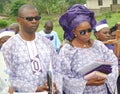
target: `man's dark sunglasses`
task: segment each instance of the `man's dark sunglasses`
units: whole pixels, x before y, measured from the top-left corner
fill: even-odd
[[[20,15],[20,18],[26,19],[28,21],[33,21],[34,18],[37,22],[38,21],[41,19],[41,16],[29,17],[21,17]]]
[[[81,30],[80,33],[80,35],[85,35],[87,31],[89,33],[93,30],[90,28],[86,30]]]

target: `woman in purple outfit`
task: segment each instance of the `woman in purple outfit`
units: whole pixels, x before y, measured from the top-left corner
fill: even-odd
[[[108,94],[108,91],[112,94],[114,93],[115,88],[118,75],[118,70],[117,59],[113,52],[114,51],[109,50],[101,41],[95,40],[90,39],[90,37],[92,29],[96,23],[96,21],[94,17],[94,13],[88,9],[84,6],[79,4],[76,4],[71,7],[60,17],[59,22],[62,27],[64,31],[64,38],[70,42],[65,44],[64,44],[59,53],[61,66],[63,77],[63,90],[65,93],[66,94]],[[79,70],[85,66],[94,62],[96,61],[99,60],[112,63],[112,72],[108,74],[105,78],[101,77],[98,76],[89,80],[86,79],[84,75],[78,74],[78,70]]]

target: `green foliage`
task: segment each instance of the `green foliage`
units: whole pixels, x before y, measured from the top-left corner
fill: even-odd
[[[30,2],[34,2],[32,4],[36,6],[40,14],[41,13],[46,14],[50,15],[48,14],[53,14],[58,13],[56,14],[63,12],[65,9],[66,11],[66,9],[68,5],[65,1],[66,0],[33,0]]]
[[[0,20],[0,29],[2,29],[8,26],[8,22],[5,20]]]
[[[0,3],[0,13],[4,12],[3,11],[3,5],[4,4]]]
[[[25,4],[24,0],[19,0],[15,1],[12,5],[10,13],[11,16],[17,16],[18,11],[19,7]]]
[[[111,14],[113,13],[110,12],[108,12],[104,14],[105,18],[111,18]]]
[[[26,3],[29,4],[27,3],[35,5],[38,9],[39,13],[49,14],[62,13],[69,7],[67,6],[70,6],[76,3],[84,4],[86,1],[86,0],[0,0],[0,12],[3,11],[5,13],[7,13],[7,16],[9,14],[13,16],[16,16],[17,15],[17,11],[20,6]],[[9,1],[9,3],[7,2]]]
[[[12,6],[12,7],[8,9],[11,9],[11,15],[15,14],[14,15],[16,16],[18,8],[26,2],[30,4],[32,4],[37,7],[38,11],[43,14],[41,14],[42,18],[40,22],[40,27],[39,25],[38,31],[42,30],[45,22],[47,20],[52,20],[54,24],[54,29],[58,34],[61,41],[63,40],[63,34],[64,32],[59,24],[59,21],[58,23],[60,15],[64,13],[68,7],[76,3],[82,4],[86,3],[86,0],[0,0],[0,3],[1,5],[1,1],[11,1],[10,3]],[[110,27],[117,23],[118,22],[120,21],[118,20],[120,16],[120,14],[118,13],[114,13],[108,12],[106,13],[105,13],[99,16],[96,16],[96,20],[99,21],[103,19],[106,19]],[[15,22],[15,17],[11,17],[13,18],[9,20],[7,20],[9,24],[13,22]],[[93,34],[93,33],[92,31],[92,36],[90,37],[95,38]],[[5,4],[9,4],[7,3],[2,4],[4,5]]]
[[[3,13],[4,11],[4,5],[11,2],[9,1],[11,0],[0,0],[0,13]]]
[[[70,6],[74,4],[78,4],[76,3],[81,4],[85,4],[86,2],[86,0],[66,0],[66,2],[68,2]]]
[[[106,14],[100,15],[99,16],[96,16],[96,19],[98,21],[102,20],[102,19],[106,19],[110,27],[117,23],[117,22],[119,22],[118,18],[119,20],[120,14],[119,13],[110,13],[109,15],[111,16],[108,16],[107,18]],[[108,15],[108,14],[107,15]]]

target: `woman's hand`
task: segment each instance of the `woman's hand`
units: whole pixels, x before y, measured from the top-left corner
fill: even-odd
[[[88,80],[88,81],[86,85],[89,86],[98,86],[104,84],[106,79],[104,78],[95,78]]]

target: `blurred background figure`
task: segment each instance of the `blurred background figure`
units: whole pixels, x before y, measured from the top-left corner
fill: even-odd
[[[59,52],[61,44],[60,40],[58,36],[57,32],[53,31],[53,26],[54,28],[53,23],[53,22],[49,20],[47,21],[46,21],[44,26],[44,30],[42,30],[38,33],[42,36],[44,36],[50,40],[55,48],[57,52]]]
[[[115,39],[116,37],[116,32],[118,28],[118,24],[116,24],[110,28],[110,31],[111,39]],[[117,90],[118,94],[120,94],[120,57],[119,55],[118,62],[119,72],[119,76],[117,82]]]
[[[106,47],[107,47],[112,50],[114,51],[114,46],[115,48],[114,44],[106,44],[107,41],[111,39],[115,39],[116,35],[116,30],[118,29],[118,25],[116,24],[112,27],[109,29],[109,27],[105,18],[104,20],[102,20],[96,24],[95,28],[94,29],[95,32],[94,33],[97,39],[105,43]],[[117,82],[117,88],[118,92],[117,90],[118,94],[120,94],[120,88],[119,90],[120,86],[120,76],[119,76]],[[120,55],[118,59],[119,75],[120,74]]]
[[[116,35],[116,30],[118,29],[118,25],[116,24],[110,28],[110,31],[111,39],[115,39]]]
[[[110,29],[107,23],[106,19],[104,19],[102,20],[95,25],[94,30],[94,34],[96,38],[96,39],[102,41],[104,43],[110,39]],[[108,48],[113,50],[114,48],[115,47],[111,44],[105,44]]]
[[[8,30],[10,31],[0,31],[0,49],[2,47],[3,43],[5,43],[11,36],[15,35],[15,32],[13,31]]]
[[[13,23],[8,26],[10,27],[5,28],[0,30],[0,32],[7,31],[14,31],[16,35],[18,33],[20,29],[19,28],[19,24],[17,23]]]
[[[110,38],[110,30],[108,25],[106,19],[104,19],[102,20],[95,25],[94,29],[94,33],[96,37],[96,39],[97,39],[103,42],[109,40]]]
[[[16,35],[19,31],[19,24],[17,23],[12,23],[9,27],[9,29],[15,31],[15,33]]]
[[[8,88],[10,87],[9,77],[8,73],[8,69],[7,69],[4,59],[3,54],[0,50],[0,94],[8,94],[8,92],[11,94],[13,94],[12,88]],[[16,34],[15,33],[14,31],[6,31],[2,30],[4,31],[0,31],[0,49],[4,43],[12,36]]]

